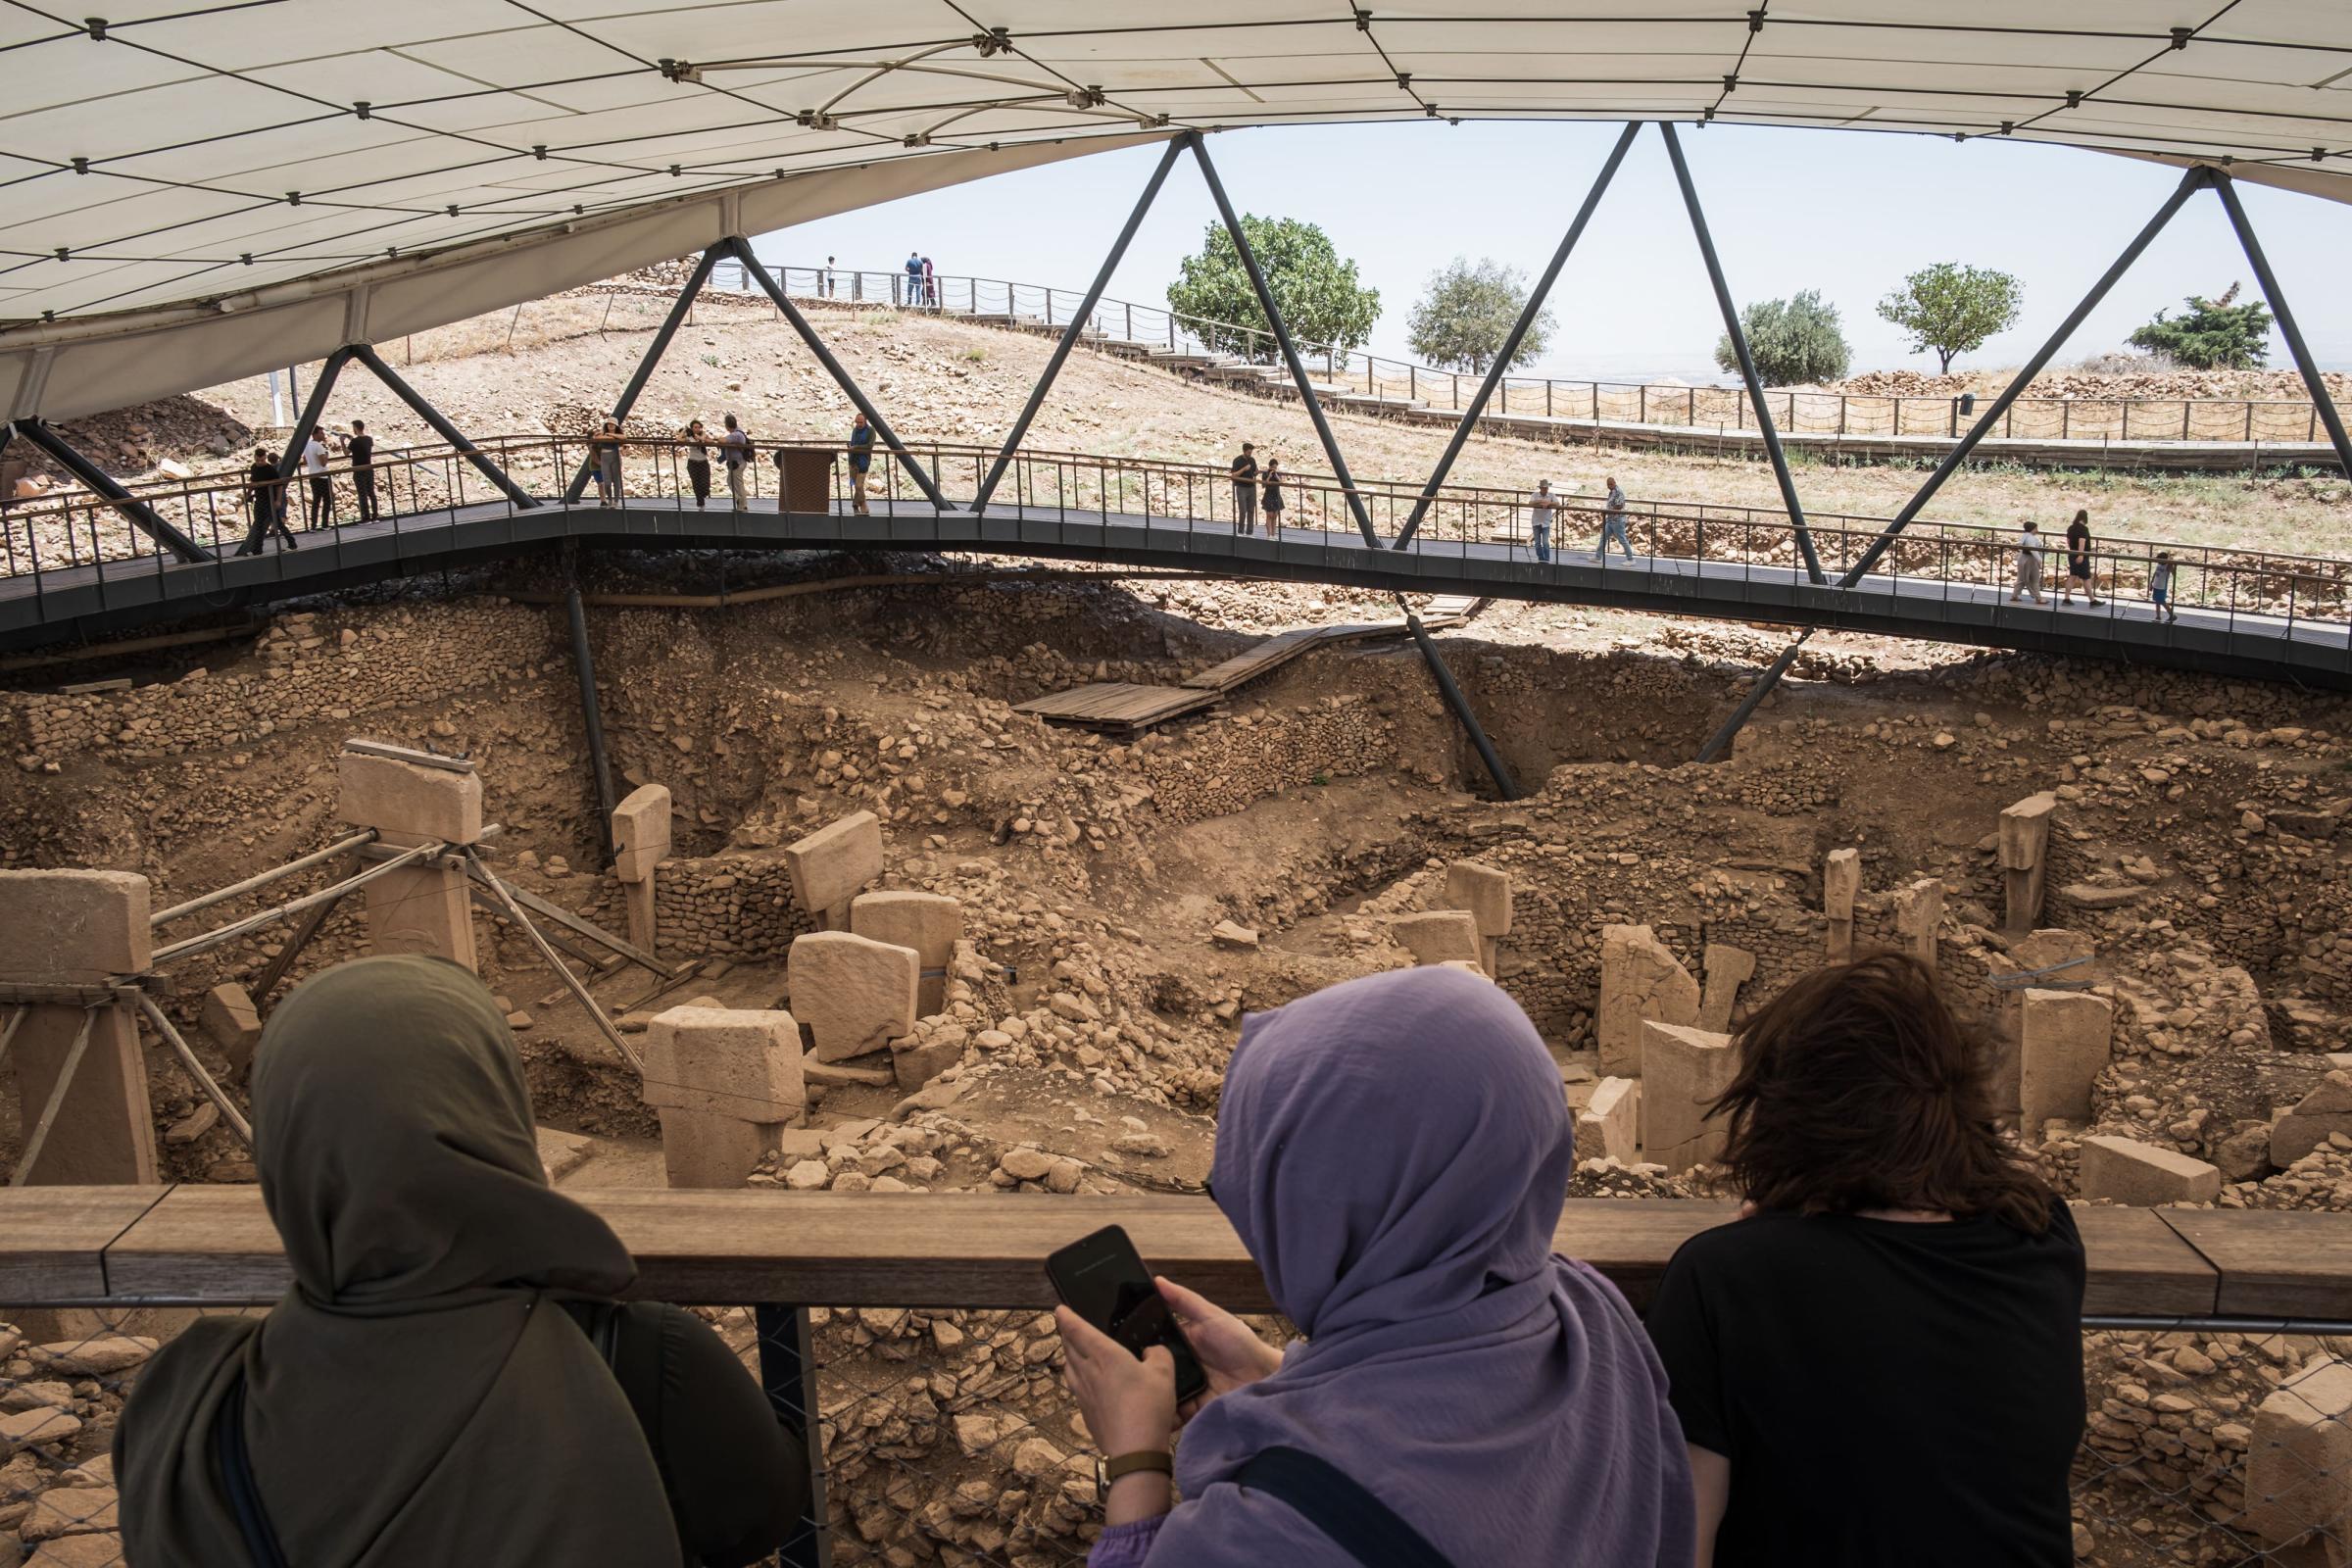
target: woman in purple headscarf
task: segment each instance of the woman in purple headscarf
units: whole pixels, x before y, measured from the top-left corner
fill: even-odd
[[[1435,1551],[1404,1560],[1606,1568],[1690,1563],[1695,1520],[1686,1450],[1658,1361],[1625,1301],[1600,1274],[1550,1250],[1575,1156],[1558,1072],[1527,1017],[1499,989],[1462,970],[1433,966],[1358,979],[1247,1020],[1225,1082],[1211,1180],[1214,1199],[1261,1268],[1274,1303],[1305,1336],[1277,1354],[1229,1314],[1162,1280],[1210,1379],[1208,1394],[1190,1411],[1174,1472],[1185,1500],[1170,1508],[1169,1477],[1145,1461],[1113,1479],[1091,1568],[1351,1568],[1365,1559],[1258,1480],[1268,1450],[1299,1450],[1366,1492]],[[1178,1419],[1171,1363],[1160,1348],[1141,1360],[1065,1309],[1058,1314],[1073,1391],[1105,1455],[1164,1452]]]

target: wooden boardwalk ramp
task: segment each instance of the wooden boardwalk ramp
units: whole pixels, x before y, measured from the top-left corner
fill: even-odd
[[[1301,627],[1282,632],[1172,687],[1098,682],[1017,704],[1013,710],[1044,719],[1132,737],[1167,721],[1210,707],[1225,695],[1320,646],[1403,633],[1407,624],[1401,619]],[[1465,596],[1446,596],[1434,600],[1421,617],[1424,628],[1433,631],[1464,625],[1486,602]]]

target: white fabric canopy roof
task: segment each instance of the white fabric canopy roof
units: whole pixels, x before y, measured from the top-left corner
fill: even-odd
[[[694,249],[725,230],[752,231],[1177,129],[1418,118],[1670,119],[2033,139],[2185,163],[2228,160],[2235,176],[2352,201],[2352,3],[2339,0],[1430,0],[1354,10],[1341,0],[740,0],[665,5],[596,0],[83,0],[104,22],[70,17],[50,0],[0,0],[0,411],[65,416],[329,350],[350,335],[389,336]],[[312,315],[257,363],[228,349],[258,324],[238,309],[287,309],[298,299]],[[455,267],[465,286],[424,281]]]

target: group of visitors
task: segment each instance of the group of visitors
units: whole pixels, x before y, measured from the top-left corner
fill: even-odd
[[[2082,588],[2086,606],[2097,609],[2107,603],[2097,596],[2096,554],[2086,509],[2079,509],[2064,533],[2065,574],[2061,587],[2061,606],[2072,607],[2076,588]],[[2041,588],[2044,559],[2050,547],[2035,520],[2025,520],[2015,548],[2014,572],[2009,598],[2013,604],[2028,595],[2036,606],[2044,603]],[[2150,563],[2148,594],[2157,615],[2169,623],[2179,619],[2174,588],[2178,571],[2173,554],[2168,550],[2158,550]]]
[[[1738,1028],[1739,1072],[1710,1111],[1727,1122],[1726,1165],[1745,1206],[1673,1255],[1643,1322],[1600,1272],[1553,1250],[1576,1152],[1556,1062],[1519,1005],[1484,978],[1444,965],[1370,975],[1247,1018],[1222,1087],[1209,1190],[1299,1338],[1278,1351],[1247,1323],[1173,1281],[1158,1284],[1208,1378],[1181,1409],[1166,1348],[1139,1356],[1066,1308],[1057,1314],[1068,1382],[1108,1478],[1092,1568],[1804,1564],[1809,1568],[2073,1563],[2068,1475],[2085,1417],[2080,1328],[2085,1258],[2068,1209],[1994,1125],[1994,1054],[1949,1012],[1928,968],[1883,954],[1800,978]],[[301,985],[270,1018],[252,1068],[256,1169],[296,1283],[268,1316],[200,1318],[150,1361],[114,1435],[128,1559],[146,1565],[391,1562],[746,1564],[774,1550],[806,1506],[809,1456],[725,1345],[695,1315],[619,1297],[636,1267],[604,1221],[548,1188],[519,1057],[498,1003],[474,976],[439,958],[383,956],[339,966]]]
[[[905,301],[908,306],[937,308],[941,303],[936,272],[930,257],[911,252],[905,265]]]
[[[734,413],[723,415],[721,430],[714,436],[699,417],[691,420],[672,437],[684,452],[687,478],[696,509],[706,510],[712,491],[714,447],[734,512],[748,511],[754,448],[752,437]],[[602,506],[617,506],[624,499],[624,483],[621,457],[628,440],[620,419],[609,416],[589,439],[589,467]],[[856,514],[869,514],[867,486],[872,463],[874,431],[862,411],[857,414],[844,449],[851,473],[851,497]],[[777,447],[771,457],[781,475],[789,448]]]
[[[313,426],[295,457],[295,468],[304,479],[303,503],[306,530],[336,523],[336,496],[331,463],[339,455],[348,461],[359,521],[375,521],[383,515],[378,491],[373,439],[363,419],[351,419],[347,433]],[[246,472],[246,494],[250,526],[248,536],[235,553],[239,555],[259,554],[274,535],[289,550],[299,543],[289,525],[291,473],[281,471],[280,460],[259,446]]]
[[[1610,543],[1614,542],[1628,561],[1634,558],[1627,527],[1628,499],[1614,475],[1606,480],[1606,492],[1599,514],[1600,528],[1597,550],[1600,565],[1606,567]],[[1554,523],[1561,504],[1548,479],[1540,481],[1528,502],[1532,552],[1539,563],[1550,563]]]
[[[1262,466],[1256,461],[1254,443],[1245,442],[1230,464],[1236,532],[1246,535],[1255,532],[1261,511],[1264,515],[1267,536],[1279,539],[1283,514],[1287,504],[1283,488],[1285,480],[1278,459],[1269,457]]]

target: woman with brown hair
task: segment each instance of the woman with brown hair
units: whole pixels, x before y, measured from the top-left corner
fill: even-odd
[[[1790,986],[1739,1029],[1740,1070],[1710,1114],[1729,1118],[1726,1161],[1747,1201],[1738,1220],[1691,1238],[1673,1257],[1647,1319],[1690,1448],[1698,1493],[1699,1567],[1786,1563],[1813,1568],[2013,1564],[2065,1568],[2074,1561],[2068,1479],[2085,1416],[2080,1321],[2085,1277],[2082,1246],[2065,1203],[2028,1168],[1995,1125],[1992,1054],[1955,1019],[1918,961],[1890,953],[1816,971]]]

